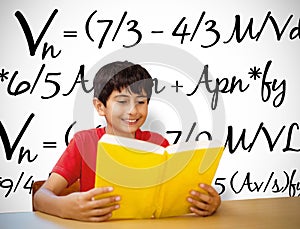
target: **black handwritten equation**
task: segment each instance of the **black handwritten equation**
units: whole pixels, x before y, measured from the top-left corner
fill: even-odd
[[[9,80],[9,72],[3,68],[0,74],[0,78],[2,85],[5,80],[9,81],[6,89],[8,94],[12,96],[19,96],[25,93],[33,94],[33,93],[39,82],[44,87],[46,85],[52,89],[52,93],[45,95],[41,95],[41,99],[50,99],[58,95],[61,90],[60,82],[55,79],[59,76],[61,76],[61,72],[50,72],[44,73],[45,71],[46,64],[43,64],[40,69],[35,79],[31,82],[27,81],[21,81],[17,79],[18,71],[15,71]],[[215,110],[217,107],[220,94],[245,93],[249,88],[250,84],[245,82],[246,81],[235,76],[228,78],[217,78],[213,80],[209,78],[208,65],[205,65],[203,69],[202,74],[198,76],[198,81],[192,89],[188,89],[187,96],[193,96],[203,84],[205,90],[211,94],[211,109]],[[284,101],[287,89],[287,84],[285,79],[278,81],[277,79],[269,80],[267,78],[272,61],[271,60],[267,62],[263,72],[261,72],[260,68],[255,66],[250,68],[248,74],[250,79],[262,81],[259,86],[260,88],[261,98],[263,102],[267,102],[272,99],[272,105],[276,108],[281,106]],[[93,90],[93,85],[88,85],[89,80],[85,79],[85,65],[81,65],[77,74],[74,80],[70,86],[68,92],[62,94],[62,96],[68,96],[73,92],[77,84],[81,86],[84,92],[89,93]],[[154,87],[154,93],[157,94],[163,93],[166,89],[166,85],[156,78],[153,79]],[[170,87],[174,93],[178,93],[179,89],[184,91],[184,86],[177,79]]]
[[[17,70],[8,70],[0,66],[0,82],[3,86],[7,80],[8,82],[6,89],[9,96],[19,96],[26,93],[33,94],[37,86],[44,87],[48,87],[47,94],[39,95],[43,99],[50,99],[58,95],[67,96],[73,92],[77,84],[80,84],[84,92],[88,93],[93,90],[93,85],[88,85],[89,80],[85,78],[85,66],[83,63],[74,74],[74,79],[69,87],[62,89],[60,83],[63,76],[61,71],[47,69],[45,62],[35,73],[36,77],[30,81],[26,80],[22,80],[22,74]],[[142,38],[142,33],[139,29],[139,24],[137,20],[130,19],[126,10],[116,24],[114,19],[103,19],[100,12],[94,10],[87,18],[85,22],[85,31],[88,38],[92,43],[96,41],[95,35],[92,35],[91,24],[94,23],[104,26],[104,31],[98,36],[99,43],[98,48],[102,47],[109,33],[115,25],[112,41],[114,41],[124,26],[126,26],[125,31],[136,34],[137,38],[132,44],[124,45],[124,48],[129,48],[138,44]],[[235,76],[226,78],[217,78],[214,80],[208,78],[208,65],[205,65],[201,75],[199,75],[198,81],[194,88],[186,92],[186,96],[192,96],[198,91],[200,86],[204,85],[206,90],[212,95],[211,104],[211,109],[216,110],[220,93],[242,93],[247,91],[251,84],[244,82],[245,76],[239,78]],[[268,102],[275,93],[272,103],[274,107],[279,107],[283,103],[286,93],[287,87],[286,80],[278,81],[277,79],[269,80],[267,76],[273,60],[269,60],[265,66],[252,66],[247,70],[245,75],[249,74],[254,81],[261,79],[261,98],[263,102]],[[252,17],[243,33],[242,28],[240,15],[236,15],[232,33],[230,38],[222,43],[228,43],[234,39],[239,43],[247,36],[256,41],[260,39],[266,26],[270,24],[274,30],[277,40],[280,41],[291,22],[294,16],[290,15],[283,26],[279,27],[271,12],[268,12],[258,32],[253,32],[254,19]],[[215,40],[209,45],[201,45],[201,47],[207,48],[212,46],[219,42],[221,35],[217,28],[217,21],[210,19],[206,19],[206,13],[204,10],[201,14],[193,32],[187,32],[188,24],[183,24],[187,21],[186,17],[182,17],[171,33],[173,37],[181,36],[181,44],[184,44],[184,38],[191,36],[190,42],[194,39],[198,30],[204,26],[204,32],[209,32],[215,34]],[[15,11],[15,16],[19,23],[27,41],[30,56],[34,56],[53,20],[58,15],[58,10],[54,9],[37,38],[34,38],[29,25],[23,14],[19,11]],[[43,45],[42,54],[42,60],[49,56],[53,59],[58,58],[63,50],[58,50],[51,44],[46,41]],[[298,24],[290,30],[289,35],[289,40],[300,39],[300,27]],[[162,93],[167,87],[154,78],[155,93]],[[63,30],[63,37],[68,38],[77,38],[77,30]],[[175,81],[171,87],[176,94],[180,88],[185,88],[179,81]],[[164,30],[151,30],[152,34],[164,33]],[[182,26],[182,32],[178,32]]]
[[[284,132],[286,132],[285,146],[282,148],[282,152],[300,152],[300,145],[295,146],[290,143],[297,129],[299,134],[300,125],[298,123],[294,122],[289,125],[284,125],[279,129],[277,133],[271,133],[263,122],[261,122],[256,131],[254,136],[247,135],[247,130],[243,129],[241,133],[234,131],[234,126],[228,126],[226,135],[227,135],[224,145],[229,151],[229,153],[236,153],[237,150],[241,150],[251,152],[256,142],[260,137],[265,139],[270,152],[272,152],[278,143],[280,138],[284,138]],[[200,132],[196,132],[197,122],[193,122],[187,134],[179,130],[166,130],[166,134],[174,136],[173,144],[182,141],[188,142],[191,141],[198,141],[204,138],[209,141],[214,140],[214,136],[208,130],[203,130]],[[32,112],[29,116],[12,144],[11,144],[5,128],[0,120],[0,136],[4,147],[6,158],[7,160],[11,160],[14,153],[21,139],[35,116]],[[25,148],[25,147],[21,145],[18,160],[18,165],[22,162],[25,156],[27,157],[27,161],[31,163],[31,162],[35,161],[38,155],[36,154],[32,157],[30,150]],[[66,129],[64,140],[65,145],[68,146],[71,136],[70,135],[72,128],[76,125],[77,121],[73,121]],[[51,149],[56,148],[58,142],[53,140],[51,141],[43,141],[42,144],[44,149]],[[102,127],[99,125],[94,128]],[[234,139],[238,139],[235,142]],[[245,142],[251,142],[248,144]]]
[[[234,194],[238,194],[243,191],[247,191],[251,193],[264,193],[269,191],[272,193],[284,193],[291,197],[300,196],[300,181],[295,178],[296,174],[298,171],[297,169],[293,169],[291,173],[286,171],[278,172],[271,172],[268,176],[266,180],[262,180],[258,181],[254,179],[250,172],[244,174],[237,171],[232,175],[230,179],[222,178],[216,178],[214,183],[219,190],[219,194],[222,195],[227,189],[232,190]],[[280,179],[277,177],[282,177],[283,175],[284,179]],[[229,181],[229,184],[223,184]]]
[[[166,34],[170,37],[179,40],[182,45],[186,40],[199,43],[201,48],[209,48],[219,43],[227,44],[233,41],[241,43],[246,37],[258,42],[266,29],[271,28],[275,36],[277,41],[281,41],[284,34],[287,34],[287,39],[291,40],[300,39],[300,27],[297,20],[294,25],[292,22],[294,15],[290,14],[285,21],[279,21],[273,16],[271,11],[267,12],[262,22],[255,21],[254,18],[250,18],[247,25],[242,25],[242,19],[240,15],[235,15],[234,22],[231,30],[226,34],[222,34],[221,31],[222,24],[213,19],[208,17],[205,11],[199,12],[199,14],[197,23],[189,24],[189,21],[194,21],[194,18],[180,17],[171,25],[167,26],[172,28],[167,31],[161,28],[145,32],[157,36],[157,34]],[[129,48],[141,43],[145,29],[140,27],[138,19],[132,19],[125,10],[123,14],[116,18],[104,18],[101,14],[101,10],[94,10],[87,18],[85,22],[85,33],[88,39],[92,42],[97,42],[99,50],[103,47],[105,40],[108,39],[110,33],[111,42],[114,42],[118,36],[123,37],[123,35],[118,33],[129,33],[133,34],[135,38],[131,43],[122,45],[125,48]],[[17,11],[15,15],[19,21],[27,37],[30,33],[30,29],[26,20],[21,12]],[[58,13],[58,9],[54,9],[41,34],[42,36],[49,27],[51,23]],[[77,38],[78,30],[65,30],[63,33],[63,37],[70,38]],[[208,34],[212,37],[211,41],[204,43],[200,39]],[[99,34],[93,32],[91,28],[94,28],[99,26],[103,31]],[[32,56],[34,51],[35,50],[30,50]],[[195,37],[198,37],[198,40],[194,41]],[[257,31],[253,30],[258,27]]]

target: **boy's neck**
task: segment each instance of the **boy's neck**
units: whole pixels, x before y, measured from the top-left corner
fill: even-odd
[[[119,133],[112,130],[106,127],[105,128],[105,133],[117,136],[129,138],[133,138],[134,139],[136,135],[136,132],[130,133]]]

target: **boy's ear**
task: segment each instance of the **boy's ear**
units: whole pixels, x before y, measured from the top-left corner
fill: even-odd
[[[104,116],[105,114],[105,107],[103,103],[97,98],[93,98],[93,103],[96,110],[100,116]]]

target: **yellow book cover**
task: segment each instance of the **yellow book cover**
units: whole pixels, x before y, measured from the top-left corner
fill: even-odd
[[[201,191],[198,185],[200,183],[211,184],[222,155],[224,147],[214,142],[188,142],[174,144],[165,148],[155,144],[139,140],[106,134],[98,141],[96,169],[95,187],[111,186],[114,187],[114,195],[121,195],[120,208],[113,212],[112,219],[156,218],[182,215],[190,212],[189,209],[190,204],[186,199],[189,195],[189,191],[193,189]],[[103,197],[111,194],[101,195]]]

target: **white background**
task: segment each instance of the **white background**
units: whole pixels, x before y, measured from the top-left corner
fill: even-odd
[[[84,64],[86,72],[103,58],[136,41],[136,33],[126,31],[131,27],[125,24],[131,20],[136,20],[143,37],[137,46],[150,43],[169,46],[180,49],[200,62],[202,66],[189,66],[201,73],[204,65],[209,65],[210,77],[230,79],[234,76],[250,86],[243,94],[236,89],[232,94],[220,94],[219,103],[215,112],[211,110],[209,101],[200,91],[188,98],[192,110],[181,110],[180,104],[173,104],[169,101],[160,102],[154,98],[150,106],[149,118],[144,128],[160,132],[172,143],[175,136],[164,133],[167,131],[189,129],[193,123],[197,122],[194,132],[191,136],[191,140],[203,130],[211,132],[213,128],[225,130],[221,141],[226,142],[227,126],[233,126],[235,144],[244,129],[246,129],[245,145],[251,144],[259,125],[263,122],[274,142],[281,129],[285,127],[271,153],[265,135],[260,133],[250,152],[243,150],[241,146],[232,154],[226,149],[215,178],[224,178],[225,191],[222,195],[222,200],[289,196],[289,188],[300,186],[299,164],[300,152],[283,152],[288,138],[288,129],[292,123],[299,123],[300,111],[298,105],[300,74],[299,66],[300,36],[292,40],[289,36],[293,28],[299,26],[300,8],[296,1],[253,1],[131,1],[127,3],[114,1],[1,1],[0,6],[0,54],[0,70],[8,71],[8,80],[0,81],[0,120],[5,129],[12,146],[21,129],[31,113],[35,114],[15,150],[11,160],[6,159],[4,146],[0,140],[0,212],[31,211],[31,197],[23,186],[30,177],[34,180],[46,179],[53,166],[66,147],[64,139],[67,128],[74,122],[74,105],[77,91],[82,89],[79,83],[68,97],[61,94],[69,92],[77,76],[80,65]],[[276,108],[271,104],[279,91],[273,92],[268,102],[263,102],[261,96],[261,78],[257,80],[250,79],[249,70],[255,66],[263,72],[268,60],[272,61],[267,77],[268,81],[286,81],[287,85],[285,99],[280,107]],[[189,79],[189,75],[177,66],[169,66],[145,61],[141,63],[154,77],[174,85],[177,79],[183,86],[181,93],[187,94],[196,86]],[[257,42],[247,34],[244,40],[239,43],[234,39],[227,44],[222,43],[230,38],[234,30],[235,16],[240,14],[242,34],[252,17],[254,35],[259,31],[269,10],[281,30],[290,16],[293,15],[280,40],[277,40],[275,31],[269,19]],[[41,41],[34,56],[30,56],[26,38],[15,15],[16,10],[22,12],[29,25],[35,41],[55,8],[59,10]],[[21,81],[28,81],[32,86],[43,64],[45,68],[31,95],[30,90],[18,96],[10,96],[7,91],[9,82],[14,72],[19,72],[11,87],[13,91]],[[187,24],[187,32],[193,33],[198,20],[204,10],[206,13],[193,41],[187,36],[180,45],[180,38],[171,35],[182,17],[187,17],[179,31]],[[53,85],[45,82],[46,72],[61,72],[61,76],[52,76],[51,79],[59,83],[60,91],[54,98],[45,100],[40,96],[50,96],[54,91]],[[107,23],[98,24],[95,20],[110,20],[114,20],[102,47],[98,50],[98,43]],[[200,47],[214,42],[215,34],[206,30],[211,24],[210,19],[216,22],[215,28],[220,34],[220,41],[211,48]],[[37,159],[30,164],[26,158],[18,165],[18,156],[22,146],[30,151],[31,159],[37,154]],[[89,41],[85,31],[85,23],[90,14],[97,9],[91,25],[91,32],[96,42]],[[49,54],[42,60],[43,44],[54,45],[55,54],[61,49],[61,53],[56,59]],[[300,133],[295,126],[292,133],[291,148],[300,149]],[[92,124],[85,128],[91,128],[104,123],[102,119],[94,115],[87,115]],[[128,11],[125,20],[113,43],[112,39],[124,11]],[[43,149],[43,141],[56,141],[58,146],[54,149]],[[63,36],[63,31],[77,30],[77,38],[67,38]],[[218,117],[220,111],[225,122],[214,128],[214,117]],[[13,188],[8,197],[4,197],[7,191],[8,178],[13,182]],[[234,190],[242,192],[235,194],[229,182],[238,170],[238,173],[232,183]],[[183,56],[176,56],[179,62],[189,65]],[[292,171],[296,171],[293,180],[294,186],[289,184]],[[164,30],[163,34],[152,34],[151,30]],[[23,171],[24,173],[18,187],[14,192],[17,182]],[[196,120],[186,118],[191,113],[196,114]],[[181,141],[187,137],[189,131],[183,131]],[[276,188],[286,187],[283,192],[275,193]],[[89,98],[87,106],[92,106],[92,93]],[[251,174],[249,182],[244,181],[247,173]],[[166,54],[155,50],[158,58]],[[177,93],[169,87],[166,93]],[[255,183],[262,188],[255,191]],[[221,185],[215,185],[217,190],[221,190]],[[89,80],[87,88],[93,86]],[[265,186],[272,174],[269,185]],[[300,190],[296,190],[295,195],[299,195]],[[185,120],[180,116],[184,113]],[[201,77],[193,75],[194,79]],[[88,111],[82,110],[83,115]]]

